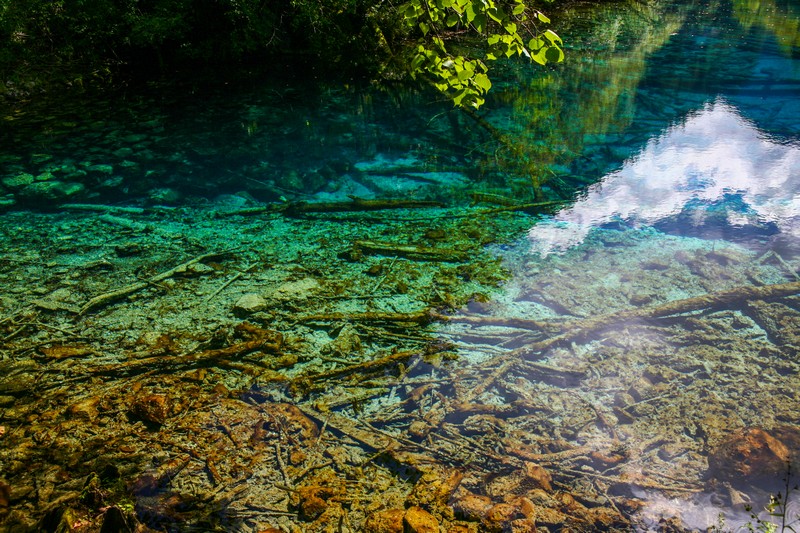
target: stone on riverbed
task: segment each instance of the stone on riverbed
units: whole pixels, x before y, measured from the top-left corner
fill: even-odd
[[[234,305],[233,308],[234,313],[238,316],[245,316],[266,309],[268,304],[264,298],[258,294],[254,293],[246,293],[239,298]]]

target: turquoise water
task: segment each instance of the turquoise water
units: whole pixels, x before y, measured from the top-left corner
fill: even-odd
[[[35,99],[7,112],[0,135],[4,213],[0,230],[0,350],[0,521],[10,530],[35,530],[53,522],[113,523],[115,512],[159,530],[286,531],[362,530],[383,511],[422,507],[442,526],[490,530],[537,524],[550,530],[670,530],[743,527],[779,491],[786,497],[786,463],[800,459],[800,287],[800,68],[796,8],[764,3],[756,14],[742,2],[661,6],[621,2],[608,6],[579,5],[558,16],[569,49],[566,63],[546,71],[516,64],[498,66],[493,93],[477,120],[428,95],[399,89],[254,80],[226,85],[158,84],[55,102]],[[787,517],[798,515],[796,491],[788,494]]]

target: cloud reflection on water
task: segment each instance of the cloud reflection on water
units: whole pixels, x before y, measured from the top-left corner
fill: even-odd
[[[555,215],[553,219],[537,225],[529,234],[535,250],[545,255],[560,252],[583,242],[592,228],[620,220],[632,225],[653,225],[674,219],[694,207],[724,206],[724,223],[734,228],[749,226],[773,226],[790,238],[800,238],[800,145],[777,142],[763,135],[732,106],[720,98],[648,143],[638,156],[625,162],[621,169],[606,176],[587,191],[585,197]],[[699,227],[706,223],[712,211],[696,208],[688,219],[691,226]]]

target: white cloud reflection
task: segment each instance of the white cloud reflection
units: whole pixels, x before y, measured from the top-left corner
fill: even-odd
[[[559,212],[553,219],[536,225],[529,234],[534,250],[544,254],[563,251],[582,242],[592,228],[616,220],[638,225],[653,225],[670,217],[674,217],[693,204],[708,205],[721,202],[731,195],[738,196],[747,209],[726,210],[727,224],[741,226],[756,220],[761,224],[772,223],[783,233],[800,238],[800,146],[776,142],[762,135],[756,127],[740,115],[736,109],[721,99],[686,119],[684,123],[669,128],[662,136],[649,142],[637,157],[625,162],[622,169],[608,175],[589,189],[585,197],[570,207]]]

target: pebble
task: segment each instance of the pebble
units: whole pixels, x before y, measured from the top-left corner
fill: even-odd
[[[762,481],[772,481],[780,479],[786,473],[787,463],[792,457],[790,450],[782,441],[763,429],[754,427],[748,427],[736,431],[714,449],[710,453],[708,460],[709,466],[709,473],[713,478],[740,486],[751,484],[757,484]]]
[[[255,293],[248,293],[241,296],[236,302],[233,307],[234,314],[238,316],[245,316],[266,309],[268,305],[267,301],[261,296]]]
[[[406,512],[403,521],[406,533],[439,533],[439,524],[435,517],[428,512],[421,508],[416,506],[411,506]]]
[[[1,181],[3,185],[9,189],[13,190],[17,190],[27,186],[33,183],[35,178],[32,174],[26,173],[22,173],[14,175],[4,177]]]
[[[492,500],[487,496],[472,494],[468,494],[454,501],[452,507],[456,516],[471,521],[481,521],[487,510],[492,507]]]
[[[388,509],[386,510],[378,511],[371,514],[366,518],[363,528],[364,533],[403,533],[404,529],[403,521],[405,513],[402,509]]]
[[[165,394],[144,394],[134,398],[130,410],[132,414],[144,420],[160,425],[164,423],[171,414],[171,403]]]

